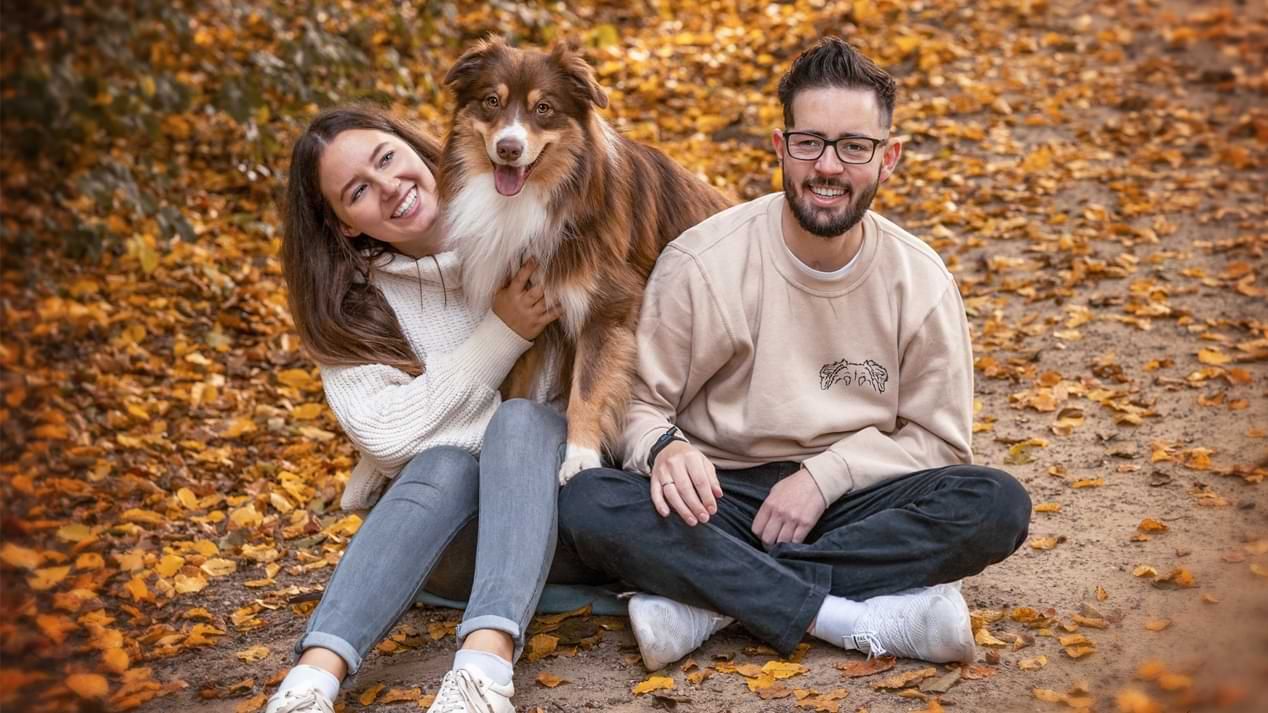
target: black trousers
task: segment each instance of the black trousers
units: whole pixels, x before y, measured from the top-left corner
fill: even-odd
[[[1021,484],[1006,472],[978,466],[958,465],[918,472],[851,493],[830,505],[803,544],[783,543],[766,550],[751,528],[758,511],[774,484],[799,470],[799,464],[783,462],[717,474],[724,494],[709,522],[690,528],[674,512],[664,519],[653,509],[647,477],[605,467],[582,472],[560,491],[560,548],[570,548],[583,565],[643,590],[734,617],[759,638],[784,655],[792,654],[828,594],[859,600],[962,579],[1008,557],[1026,540],[1032,502]]]

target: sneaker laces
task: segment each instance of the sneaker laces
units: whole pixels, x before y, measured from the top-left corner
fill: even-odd
[[[297,690],[288,690],[282,694],[282,699],[286,704],[276,712],[279,713],[321,713],[332,709],[328,706],[324,707],[320,704],[325,700],[315,689],[299,689]]]
[[[888,652],[881,643],[874,632],[862,632],[853,634],[849,638],[852,645],[850,648],[866,653],[869,660],[878,657],[886,655]]]
[[[472,697],[470,689],[478,687],[468,672],[460,669],[447,672],[443,678],[437,697],[428,713],[465,713],[471,710],[481,710],[480,704],[484,704],[483,709],[489,709],[488,702]]]
[[[910,638],[911,626],[908,617],[909,611],[905,610],[900,613],[879,616],[870,623],[874,628],[853,634],[851,638],[857,650],[866,651],[869,658],[881,656],[891,653],[897,653],[903,656],[911,656],[918,649]],[[882,641],[890,642],[888,647]]]

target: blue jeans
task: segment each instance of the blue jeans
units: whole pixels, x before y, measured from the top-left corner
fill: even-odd
[[[851,493],[830,505],[802,544],[784,543],[766,549],[751,529],[760,507],[775,484],[800,469],[799,463],[773,463],[744,470],[717,471],[723,493],[717,512],[706,524],[689,527],[674,512],[663,519],[653,508],[646,476],[605,468],[582,471],[563,489],[559,505],[561,553],[567,550],[582,563],[640,589],[735,617],[757,637],[785,656],[793,652],[828,594],[859,600],[962,579],[1006,558],[1025,541],[1032,508],[1023,486],[1007,473],[982,466],[957,465],[918,472]]]
[[[488,425],[479,459],[456,447],[434,447],[414,457],[391,483],[349,545],[295,649],[298,654],[311,647],[328,648],[345,660],[350,675],[357,672],[364,658],[412,604],[445,552],[474,521],[479,532],[470,600],[457,634],[460,642],[472,631],[493,628],[514,638],[516,659],[523,650],[524,636],[550,569],[556,542],[558,472],[565,435],[565,419],[547,406],[522,399],[503,402]]]

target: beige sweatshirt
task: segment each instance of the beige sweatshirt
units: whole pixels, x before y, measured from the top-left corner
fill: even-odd
[[[637,337],[639,365],[623,437],[627,469],[646,474],[649,449],[672,423],[720,469],[738,469],[775,461],[801,461],[829,503],[853,491],[922,469],[971,462],[972,354],[964,308],[954,279],[933,249],[881,216],[869,211],[863,222],[864,237],[859,253],[844,277],[815,276],[784,246],[781,226],[782,192],[736,206],[693,227],[668,246],[656,264],[645,295]]]

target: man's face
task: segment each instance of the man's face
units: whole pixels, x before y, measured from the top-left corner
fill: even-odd
[[[898,161],[900,146],[897,141],[888,141],[878,146],[870,161],[860,164],[843,163],[833,146],[826,146],[818,160],[799,160],[789,154],[784,132],[775,131],[771,139],[783,167],[783,186],[792,213],[803,229],[812,234],[827,238],[838,237],[859,223],[870,205],[880,184],[890,176]],[[882,117],[875,93],[868,89],[849,89],[823,87],[800,91],[794,98],[792,107],[795,126],[786,127],[786,131],[806,132],[827,140],[856,136],[864,144],[873,143],[865,139],[886,139],[889,126],[882,125]]]

